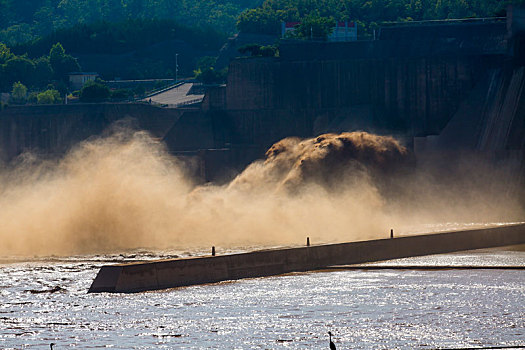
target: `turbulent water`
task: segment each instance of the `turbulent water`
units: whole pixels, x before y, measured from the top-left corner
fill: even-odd
[[[0,256],[9,255],[38,256],[116,253],[146,247],[151,250],[179,247],[250,245],[260,246],[297,244],[309,236],[314,242],[342,242],[378,238],[392,229],[401,230],[402,226],[441,222],[509,222],[523,219],[524,213],[519,203],[519,195],[507,188],[508,182],[497,173],[479,167],[466,169],[463,175],[452,176],[450,168],[436,173],[420,169],[416,172],[409,151],[392,138],[360,132],[324,135],[304,140],[289,138],[279,141],[269,149],[264,160],[255,161],[229,183],[222,185],[196,185],[187,175],[188,163],[169,154],[166,146],[144,132],[114,127],[118,130],[109,136],[90,139],[79,144],[60,159],[41,159],[34,155],[24,154],[8,165],[0,164]]]
[[[403,233],[441,231],[455,228],[441,222],[509,222],[524,219],[519,195],[510,191],[505,176],[474,164],[455,170],[460,174],[451,176],[451,170],[434,172],[420,169],[416,172],[411,154],[394,138],[362,133],[325,134],[309,140],[285,139],[271,147],[264,160],[253,162],[229,184],[196,186],[186,174],[188,164],[168,154],[167,147],[143,132],[117,128],[112,135],[83,141],[61,159],[46,160],[27,153],[8,166],[0,165],[0,258],[0,308],[0,349],[48,349],[51,342],[60,348],[210,348],[225,349],[328,348],[327,331],[332,331],[338,349],[423,349],[525,345],[525,277],[523,269],[491,269],[495,266],[525,266],[525,252],[481,252],[402,260],[395,264],[484,266],[488,269],[399,270],[394,268],[325,271],[252,279],[138,294],[86,294],[102,264],[210,253],[194,247],[217,246],[219,255],[237,251],[223,248],[242,245],[241,252],[257,247],[302,244],[308,235],[313,243],[350,241],[389,237],[390,229]],[[165,251],[185,246],[184,251]],[[126,255],[103,255],[126,251]]]
[[[32,261],[3,261],[0,265],[0,348],[13,349],[31,348],[46,349],[50,343],[57,343],[55,349],[74,347],[83,349],[109,347],[118,349],[163,348],[192,349],[205,348],[228,349],[328,348],[327,330],[332,331],[338,349],[420,349],[508,346],[525,346],[525,273],[523,269],[489,269],[397,270],[393,269],[371,270],[338,270],[291,274],[283,276],[251,279],[137,294],[86,294],[87,290],[101,265],[110,262],[141,260],[185,255],[189,252],[172,252],[159,255],[138,252],[134,254],[114,256],[81,256],[64,259],[40,259]],[[387,263],[391,265],[446,266],[525,266],[525,252],[488,250],[399,260]]]

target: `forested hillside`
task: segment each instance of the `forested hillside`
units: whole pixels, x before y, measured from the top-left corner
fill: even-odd
[[[174,77],[175,55],[178,54],[179,73],[183,76],[191,75],[199,58],[203,56],[216,56],[220,48],[226,40],[226,35],[210,27],[192,28],[180,25],[173,20],[147,19],[129,20],[115,23],[107,22],[100,22],[89,24],[81,24],[68,28],[60,29],[37,39],[10,47],[11,52],[19,56],[27,55],[27,59],[35,59],[48,54],[51,47],[56,43],[60,43],[67,51],[75,56],[84,70],[97,72],[105,79],[112,79],[118,77],[129,79],[159,78]],[[0,62],[0,77],[2,74],[2,62]],[[4,73],[8,72],[5,66]]]
[[[280,21],[300,21],[308,16],[327,17],[336,20],[352,20],[358,23],[360,35],[365,35],[378,26],[381,22],[390,21],[411,21],[476,17],[487,17],[504,15],[506,6],[510,3],[525,3],[524,0],[377,0],[265,0],[262,5],[254,9],[247,9],[240,15],[237,26],[240,31],[249,33],[270,34],[280,34]]]
[[[60,99],[60,94],[64,95],[67,90],[68,73],[72,71],[79,71],[80,67],[76,59],[67,53],[60,43],[52,45],[48,52],[37,58],[33,59],[29,58],[25,55],[16,55],[7,47],[0,42],[0,92],[13,91],[13,98],[14,102],[21,102],[26,100],[27,92],[34,92],[33,99],[37,100],[37,92],[47,90],[43,98],[51,104]]]
[[[90,24],[79,24],[69,28],[59,29],[47,35],[38,38],[32,41],[13,46],[12,51],[21,54],[26,53],[33,57],[45,54],[54,43],[59,42],[69,51],[78,54],[121,54],[169,40],[183,40],[202,50],[218,50],[226,39],[226,35],[210,27],[196,27],[192,28],[178,24],[173,20],[130,19],[122,22],[113,23],[109,22],[98,22]]]
[[[30,41],[61,28],[65,28],[80,24],[86,24],[98,22],[121,22],[131,19],[171,19],[180,24],[192,27],[212,26],[219,31],[229,34],[235,31],[235,25],[238,14],[243,10],[260,4],[263,0],[0,0],[0,41],[10,46],[20,43]]]
[[[238,30],[247,33],[280,35],[281,21],[301,21],[303,27],[296,30],[297,35],[303,33],[303,37],[326,37],[335,21],[350,20],[357,22],[360,38],[369,38],[373,29],[388,21],[409,21],[477,17],[504,16],[506,7],[509,3],[525,4],[525,0],[0,0],[0,91],[10,91],[15,83],[22,83],[34,91],[46,89],[51,82],[61,92],[67,90],[67,73],[80,69],[97,72],[104,79],[134,79],[188,77],[197,72],[211,72],[214,67],[204,67],[198,62],[213,62],[228,35]],[[61,60],[52,59],[52,49],[60,54]]]
[[[236,31],[235,25],[239,14],[248,7],[254,7],[261,4],[262,0],[0,0],[0,42],[10,48],[13,54],[33,61],[49,53],[50,48],[57,43],[61,43],[65,50],[75,56],[83,69],[98,72],[105,80],[120,77],[125,79],[164,78],[175,76],[175,57],[178,56],[178,71],[183,76],[191,76],[199,58],[205,56],[216,56],[228,35]],[[0,62],[1,85],[6,85],[7,72],[12,70],[4,62]]]

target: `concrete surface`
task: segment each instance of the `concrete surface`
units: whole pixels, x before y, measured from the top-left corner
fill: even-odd
[[[156,95],[146,98],[141,101],[148,102],[151,98],[151,102],[157,104],[166,105],[169,107],[175,107],[180,106],[194,102],[201,102],[205,95],[198,94],[200,95],[188,94],[193,86],[193,83],[186,83]]]
[[[89,292],[119,292],[128,293],[218,282],[220,281],[276,275],[292,272],[315,270],[337,265],[344,265],[409,257],[520,244],[525,243],[525,224],[520,224],[493,228],[451,232],[347,243],[283,249],[268,250],[221,256],[166,260],[109,266],[103,266],[90,287]]]

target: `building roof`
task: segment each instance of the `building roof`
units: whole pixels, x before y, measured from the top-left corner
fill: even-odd
[[[69,73],[67,74],[69,75],[100,75],[96,72],[71,72]]]

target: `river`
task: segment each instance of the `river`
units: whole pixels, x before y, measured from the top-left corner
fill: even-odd
[[[377,270],[347,269],[290,274],[282,276],[250,279],[136,294],[87,294],[88,289],[100,266],[110,263],[181,256],[189,252],[173,252],[153,253],[140,251],[121,255],[35,258],[21,259],[4,258],[0,264],[0,349],[48,349],[50,343],[55,343],[55,349],[82,348],[146,349],[151,348],[182,349],[233,349],[328,348],[328,330],[334,334],[333,340],[339,349],[422,349],[506,346],[525,346],[525,270],[517,267],[525,268],[525,252],[508,250],[481,250],[470,252],[404,259],[374,264],[385,267]],[[487,269],[469,269],[447,268],[432,270],[419,269],[426,266],[458,267],[473,266]],[[406,269],[388,268],[405,265]]]

